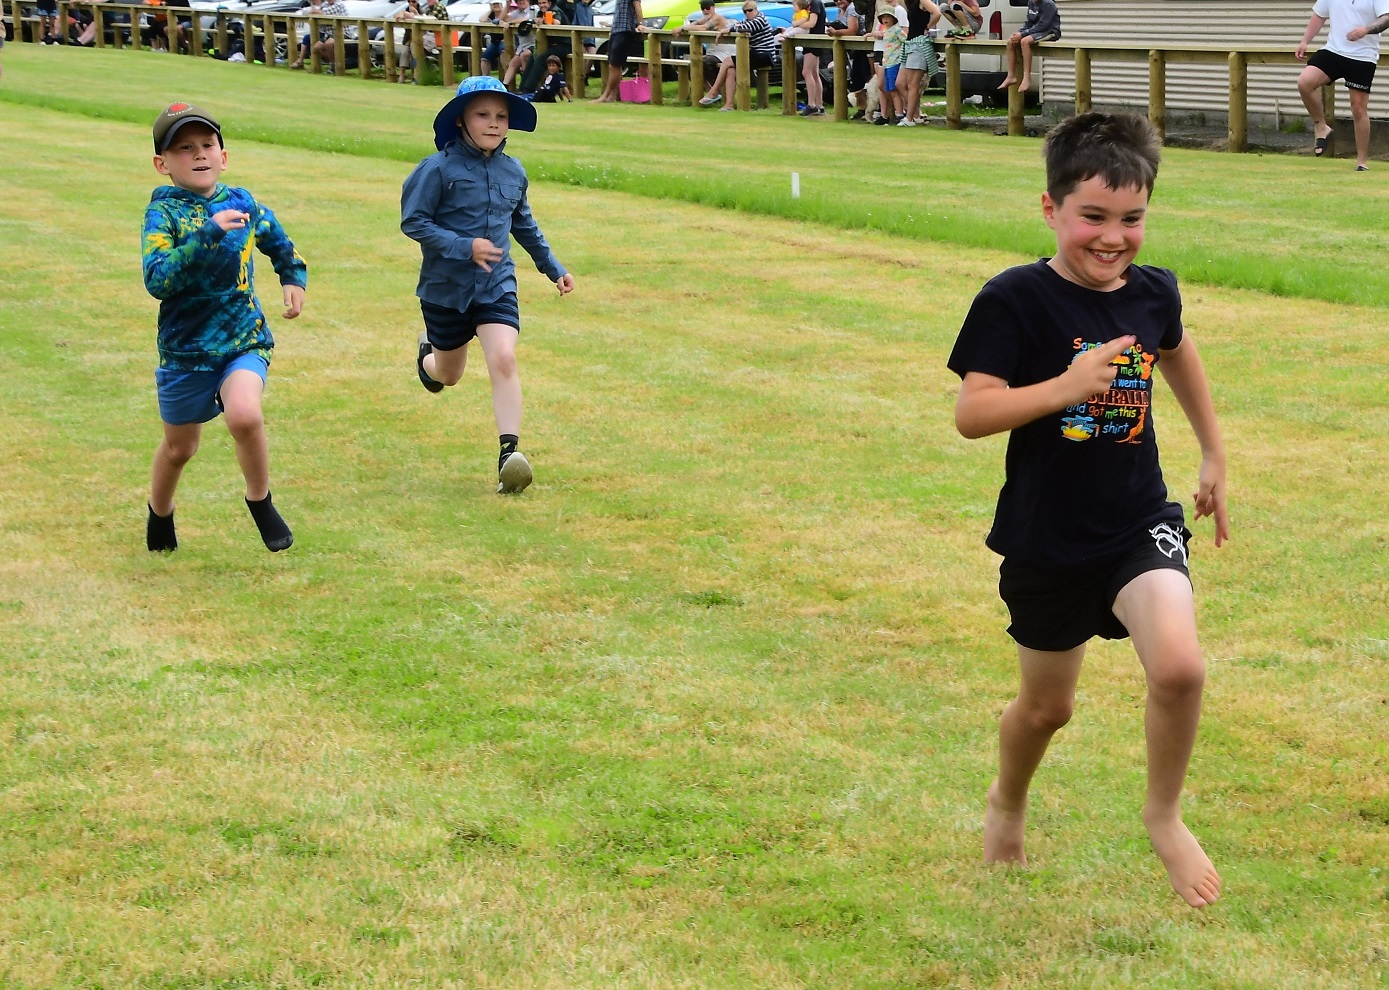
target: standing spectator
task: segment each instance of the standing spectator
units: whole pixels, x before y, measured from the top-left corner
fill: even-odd
[[[1368,112],[1368,99],[1379,56],[1380,34],[1389,24],[1389,0],[1316,0],[1307,29],[1296,50],[1296,58],[1305,59],[1308,45],[1329,19],[1330,23],[1326,45],[1311,57],[1298,79],[1299,93],[1314,123],[1314,155],[1320,157],[1326,153],[1333,132],[1326,118],[1320,89],[1338,78],[1344,78],[1352,113],[1357,153],[1357,171],[1367,171],[1371,127]]]
[[[616,0],[610,31],[608,54],[608,72],[601,95],[593,102],[601,103],[620,102],[620,84],[628,63],[633,56],[640,57],[641,50],[642,12],[640,0]],[[653,85],[660,85],[660,73],[656,72],[652,81]]]
[[[855,99],[856,109],[852,119],[862,120],[866,113],[866,86],[873,73],[867,51],[855,51],[847,53],[848,66],[847,91]],[[832,37],[854,38],[864,34],[863,26],[864,20],[852,0],[836,0],[836,11],[826,29],[826,34]]]
[[[580,26],[593,26],[594,22],[593,5],[594,0],[574,0],[573,7],[573,24]],[[581,39],[584,52],[590,55],[596,51],[596,37],[586,37]]]
[[[749,39],[751,71],[773,67],[777,62],[778,47],[776,36],[767,19],[760,11],[755,0],[745,0],[742,9],[744,19],[739,22],[729,22],[727,30],[732,33],[748,34]],[[702,106],[711,106],[722,98],[725,104],[720,112],[735,110],[736,76],[736,57],[727,60],[721,64],[718,75],[706,96],[699,101]],[[715,38],[715,44],[723,37],[721,32]]]
[[[890,104],[886,95],[886,75],[883,64],[883,60],[886,43],[879,29],[878,16],[885,11],[892,11],[900,25],[907,22],[907,14],[905,8],[888,0],[876,0],[874,14],[869,33],[874,39],[872,62],[877,92],[877,108],[871,117],[871,122],[875,124],[885,123],[883,108],[887,108],[890,116]],[[869,96],[869,108],[873,108],[873,98]]]
[[[36,7],[39,18],[39,27],[42,43],[46,45],[58,44],[62,42],[61,30],[58,23],[58,13],[57,0],[37,0]],[[20,26],[16,22],[14,31],[19,32]]]
[[[821,47],[804,46],[802,54],[801,70],[806,89],[806,106],[801,112],[801,116],[821,116],[825,115],[823,89],[823,82],[819,73],[821,57],[825,52]],[[805,33],[815,35],[824,35],[827,23],[826,12],[823,0],[808,0],[807,7],[809,15],[803,25]]]
[[[1007,44],[1007,76],[997,89],[1006,90],[1016,82],[1020,93],[1026,93],[1031,87],[1030,74],[1033,54],[1032,49],[1037,44],[1058,40],[1061,36],[1060,16],[1054,0],[1028,0],[1028,12],[1020,29],[1009,38]],[[1020,84],[1014,70],[1019,48],[1021,50],[1022,72]]]
[[[948,0],[940,6],[941,16],[952,26],[946,36],[964,39],[973,38],[983,25],[983,15],[976,0]]]
[[[902,67],[899,77],[899,84],[905,104],[905,117],[899,124],[906,127],[917,126],[920,122],[920,102],[923,82],[938,71],[938,60],[932,39],[926,32],[937,24],[940,14],[939,8],[930,0],[903,0],[909,20]]]
[[[885,111],[875,118],[874,123],[884,125],[900,122],[905,119],[905,102],[897,84],[901,66],[906,37],[905,31],[900,25],[897,13],[893,10],[887,9],[878,14],[879,33],[884,43],[882,67],[883,71],[880,103]]]

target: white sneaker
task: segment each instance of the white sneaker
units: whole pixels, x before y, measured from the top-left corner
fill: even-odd
[[[897,126],[902,127],[914,127],[918,125],[918,121],[914,119],[904,119],[898,123]]]
[[[512,451],[502,464],[499,471],[498,494],[518,494],[531,484],[533,477],[532,469],[524,455],[518,451]]]

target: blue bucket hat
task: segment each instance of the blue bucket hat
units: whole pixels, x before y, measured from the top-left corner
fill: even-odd
[[[472,76],[460,82],[455,96],[437,115],[434,124],[436,149],[443,150],[449,142],[460,138],[461,134],[457,119],[462,116],[467,105],[475,96],[486,93],[494,93],[505,97],[510,115],[509,128],[525,131],[534,131],[537,123],[537,114],[532,104],[507,90],[500,81],[491,76]]]

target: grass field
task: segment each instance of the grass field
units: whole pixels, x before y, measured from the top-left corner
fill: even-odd
[[[1150,224],[1151,255],[1184,275],[1187,326],[1201,343],[1230,449],[1234,543],[1215,552],[1202,525],[1193,564],[1210,677],[1187,809],[1225,880],[1225,898],[1197,914],[1172,894],[1142,830],[1142,676],[1125,643],[1093,646],[1076,712],[1036,779],[1028,871],[979,864],[982,794],[993,771],[997,717],[1015,685],[993,557],[982,544],[1002,470],[1003,439],[964,442],[952,427],[955,382],[943,362],[972,295],[988,276],[1046,250],[1036,141],[640,107],[545,107],[540,131],[511,145],[532,170],[532,208],[579,288],[564,300],[522,264],[524,432],[538,481],[522,498],[498,499],[486,377],[476,368],[446,396],[427,396],[414,378],[416,248],[397,231],[400,181],[422,154],[441,93],[173,58],[9,45],[0,86],[0,811],[0,987],[1231,988],[1389,986],[1389,587],[1383,358],[1389,302],[1384,176],[1341,174],[1342,163],[1169,152]],[[152,386],[155,305],[140,285],[138,227],[151,187],[149,123],[172,98],[194,98],[223,116],[235,182],[273,206],[311,266],[305,316],[281,322],[267,405],[275,496],[297,534],[291,552],[265,553],[246,514],[230,441],[214,423],[179,492],[180,551],[155,558],[141,544],[149,462],[159,433]],[[1168,393],[1156,412],[1171,489],[1191,491],[1197,452]],[[791,169],[801,171],[804,199],[786,196]]]

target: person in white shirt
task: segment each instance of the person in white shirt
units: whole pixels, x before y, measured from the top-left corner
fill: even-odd
[[[1357,155],[1356,171],[1367,171],[1370,134],[1368,99],[1379,56],[1379,34],[1389,23],[1389,0],[1316,0],[1308,26],[1295,52],[1297,59],[1309,61],[1298,80],[1298,89],[1314,125],[1314,156],[1326,155],[1333,129],[1326,119],[1320,90],[1337,79],[1343,79],[1348,92],[1354,127]],[[1307,47],[1328,21],[1330,25],[1325,46],[1307,59]]]

